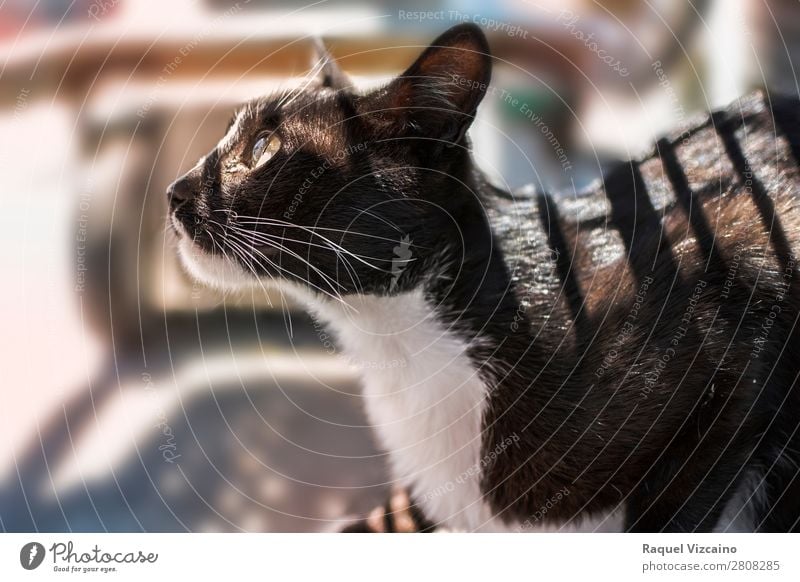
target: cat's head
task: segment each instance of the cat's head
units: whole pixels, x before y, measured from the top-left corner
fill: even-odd
[[[360,95],[325,54],[306,83],[294,90],[257,99],[243,106],[235,115],[225,136],[196,166],[169,187],[170,220],[178,236],[181,256],[187,268],[199,279],[224,288],[287,281],[325,297],[356,293],[390,293],[409,287],[448,245],[458,246],[464,209],[478,205],[465,133],[490,82],[491,64],[486,38],[478,27],[467,24],[455,26],[436,39],[404,73],[382,88]]]

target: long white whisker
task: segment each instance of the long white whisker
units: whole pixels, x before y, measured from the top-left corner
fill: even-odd
[[[282,221],[274,222],[276,219],[246,216],[237,215],[237,224],[244,225],[280,225],[288,227],[301,228],[311,228],[316,231],[322,231],[339,233],[381,240],[392,243],[397,243],[396,239],[381,236],[348,229],[341,229],[329,227],[323,227],[319,226],[307,227],[300,225],[290,223],[286,223]]]
[[[223,247],[216,239],[211,231],[207,230],[206,229],[206,233],[209,239],[212,243],[214,249],[219,249],[224,259],[231,260],[226,253]],[[219,305],[224,304],[227,293],[223,288],[221,300],[216,304],[213,306],[216,307]]]
[[[270,307],[273,307],[273,305],[268,292],[255,269],[246,255],[231,244],[229,239],[227,236],[223,238],[223,242],[227,244],[235,256],[239,258],[242,262],[252,274],[264,293],[265,296]],[[270,277],[272,280],[272,276],[268,274]]]
[[[307,75],[308,78],[303,85],[298,87],[293,93],[292,98],[281,104],[281,107],[287,107],[299,97],[317,77],[327,63],[327,58],[324,54],[311,69]]]
[[[391,272],[387,270],[372,264],[356,255],[352,252],[317,232],[313,229],[299,225],[295,225],[274,219],[273,226],[284,226],[298,228],[313,235],[318,237],[334,246],[340,251],[354,258],[360,262],[373,269],[387,273]],[[268,222],[264,222],[264,224],[271,224]]]
[[[241,246],[242,241],[234,241],[232,237],[228,236],[225,241],[233,247],[234,246],[239,249],[239,253],[254,253],[259,256],[252,257],[252,260],[257,261],[263,260],[269,265],[284,273],[289,276],[298,276],[286,268],[274,262],[262,252],[255,247],[245,248]],[[325,290],[311,282],[305,279],[301,278],[302,282],[323,294],[347,306],[353,308],[342,299],[338,292],[334,288],[335,295]]]
[[[316,248],[320,248],[337,252],[328,245],[317,244],[309,241],[300,240],[263,232],[250,230],[230,224],[229,227],[247,238],[251,237],[256,241],[272,240],[276,239],[281,241],[297,243]],[[401,262],[412,262],[416,260],[415,258],[403,259],[395,257],[391,259],[387,258],[371,256],[353,252],[352,255],[377,261],[381,261],[394,263]]]
[[[274,248],[280,247],[279,249],[293,256],[307,265],[317,273],[331,288],[333,292],[339,294],[339,290],[336,286],[342,287],[341,285],[312,264],[307,260],[284,245],[277,243],[277,241],[264,241],[269,243],[264,246],[270,246]],[[263,255],[257,248],[253,247],[251,241],[251,246],[253,250]],[[238,242],[241,243],[245,242],[239,234],[240,237]]]

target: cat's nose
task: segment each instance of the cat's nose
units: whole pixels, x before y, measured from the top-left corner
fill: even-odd
[[[170,185],[166,191],[171,202],[176,203],[188,200],[193,196],[193,189],[191,183],[185,176],[177,180]]]

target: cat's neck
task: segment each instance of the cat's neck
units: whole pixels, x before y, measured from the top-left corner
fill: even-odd
[[[402,333],[421,318],[433,318],[446,327],[456,340],[469,347],[469,354],[479,366],[490,360],[498,364],[494,368],[512,368],[522,359],[535,368],[541,382],[557,385],[561,380],[561,366],[546,365],[551,355],[551,332],[545,331],[532,349],[531,339],[542,322],[542,314],[521,308],[517,286],[504,253],[508,241],[497,238],[509,235],[494,231],[489,216],[496,206],[513,204],[513,196],[496,188],[474,166],[466,153],[451,169],[455,181],[463,185],[462,191],[447,194],[457,199],[453,212],[453,231],[441,233],[441,243],[433,254],[412,262],[400,273],[401,281],[396,290],[384,289],[377,293],[347,296],[340,300],[303,293],[302,298],[311,313],[331,326],[344,344],[349,356],[356,360],[375,360],[369,353],[374,346],[393,342],[392,337]],[[563,329],[570,323],[553,321],[561,315],[552,309],[546,309],[552,327]],[[418,313],[423,301],[426,306],[425,314]],[[537,239],[543,247],[547,245],[546,239]],[[550,255],[549,249],[543,248],[541,254]],[[527,292],[538,293],[535,286]],[[521,229],[535,226],[522,224]]]
[[[563,285],[558,276],[547,278],[531,277],[527,266],[517,271],[519,261],[541,262],[543,268],[558,271],[557,261],[570,260],[568,256],[560,257],[551,247],[550,233],[530,207],[546,197],[551,205],[549,220],[558,220],[552,198],[530,191],[518,202],[516,195],[492,185],[484,175],[470,165],[463,175],[476,203],[467,205],[459,218],[462,246],[456,246],[449,257],[442,261],[437,276],[426,279],[425,292],[436,307],[436,316],[458,332],[470,348],[470,356],[497,383],[507,378],[507,370],[519,370],[524,361],[524,374],[536,379],[537,386],[559,387],[569,375],[572,381],[580,382],[576,374],[577,335],[566,330],[574,329],[575,322],[560,290]],[[496,229],[498,219],[514,224],[510,228]],[[558,399],[558,389],[540,391]],[[506,253],[512,249],[515,254],[513,258]],[[519,239],[526,239],[518,249]]]

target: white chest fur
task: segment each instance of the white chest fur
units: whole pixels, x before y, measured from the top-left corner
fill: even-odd
[[[313,295],[300,286],[283,281],[278,288],[297,298],[337,333],[346,353],[363,372],[365,408],[383,447],[388,451],[395,479],[409,490],[429,520],[453,529],[468,531],[516,531],[517,527],[493,518],[487,504],[483,502],[479,487],[482,420],[488,392],[467,355],[468,345],[436,318],[434,310],[420,290],[391,297],[351,296],[347,298],[348,306]],[[222,288],[273,285],[273,280],[261,281],[250,278],[243,268],[201,252],[188,243],[184,233],[180,246],[181,256],[190,271],[199,279]],[[607,519],[583,521],[578,530],[591,531]],[[622,514],[617,512],[612,529],[620,529]]]
[[[279,287],[303,303],[336,332],[347,355],[363,371],[365,408],[383,447],[387,450],[395,479],[411,493],[429,520],[453,529],[465,531],[518,531],[514,524],[505,524],[493,517],[487,504],[483,502],[479,487],[481,468],[481,427],[488,392],[467,355],[468,345],[436,318],[434,310],[420,290],[391,297],[349,296],[346,305],[311,294],[301,286],[283,281]],[[226,288],[245,285],[268,285],[274,282],[250,280],[242,268],[193,251],[191,245],[181,245],[181,255],[192,273],[202,280]],[[590,532],[600,525],[609,530],[606,517],[602,516],[567,528]],[[611,529],[620,530],[622,513],[616,512]]]
[[[365,408],[383,447],[389,452],[394,477],[411,492],[430,520],[460,530],[493,530],[498,528],[481,496],[479,488],[480,470],[481,424],[488,391],[466,354],[467,345],[435,318],[433,310],[420,290],[392,297],[358,297],[348,300],[354,309],[331,303],[316,309],[317,315],[328,323],[338,336],[343,348],[363,374]]]

